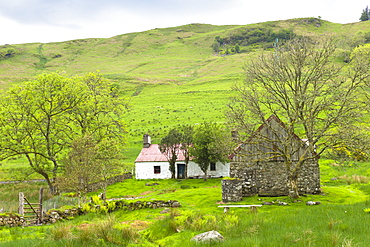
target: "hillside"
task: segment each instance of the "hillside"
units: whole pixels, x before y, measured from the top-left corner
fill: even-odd
[[[285,38],[302,35],[332,35],[338,39],[338,62],[343,62],[351,49],[357,45],[368,41],[369,33],[362,30],[369,30],[370,22],[362,22],[344,25],[332,23],[314,18],[305,18],[237,26],[216,26],[204,24],[192,24],[176,27],[150,30],[145,32],[124,34],[107,39],[87,39],[45,44],[38,43],[0,46],[0,82],[2,88],[30,79],[41,73],[56,71],[72,76],[98,70],[107,78],[120,85],[124,96],[130,97],[131,109],[127,116],[129,134],[127,155],[130,165],[141,148],[141,138],[144,133],[150,133],[155,142],[172,127],[178,124],[210,121],[223,122],[225,106],[231,94],[231,86],[243,79],[243,64],[260,53],[271,48],[278,37],[279,42]],[[235,52],[237,43],[240,54]],[[219,47],[215,48],[215,41]]]
[[[309,35],[310,33],[330,35],[346,38],[356,36],[360,30],[367,30],[370,26],[369,22],[362,22],[342,25],[319,20],[314,18],[308,19],[306,18],[238,26],[217,26],[202,24],[193,24],[171,28],[155,29],[143,32],[120,35],[107,39],[87,39],[45,44],[38,43],[0,46],[0,50],[2,55],[0,63],[0,80],[2,84],[18,82],[43,72],[54,71],[60,71],[72,75],[80,75],[90,71],[98,70],[114,79],[130,83],[182,83],[192,81],[212,81],[216,78],[226,77],[240,72],[240,66],[234,66],[244,62],[247,57],[251,57],[255,47],[248,47],[250,52],[229,57],[215,56],[212,50],[212,45],[217,35],[223,38],[245,34],[247,29],[254,39],[264,33],[282,30],[288,30],[297,35]],[[249,38],[250,44],[254,43]],[[8,53],[4,51],[14,50]],[[258,32],[252,30],[257,28]]]

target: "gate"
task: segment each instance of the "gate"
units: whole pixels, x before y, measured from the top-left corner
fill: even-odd
[[[39,197],[39,202],[37,203],[32,203],[25,197],[23,192],[19,192],[19,211],[18,213],[23,216],[26,221],[27,225],[42,224],[42,208],[43,192],[43,188],[40,188]]]

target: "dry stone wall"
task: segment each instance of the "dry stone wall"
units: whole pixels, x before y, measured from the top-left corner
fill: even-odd
[[[21,226],[25,225],[26,221],[25,220],[22,216],[14,214],[2,214],[4,215],[0,215],[0,226],[6,226],[10,227]]]
[[[105,183],[108,185],[115,184],[113,183],[121,182],[127,179],[131,179],[132,178],[132,174],[130,173],[126,173],[122,175],[120,175],[113,177],[108,178],[106,182],[102,181],[94,183],[93,183],[89,185],[88,186],[87,192],[92,192],[100,189],[104,187]]]
[[[132,211],[140,209],[150,208],[154,209],[159,208],[174,208],[181,207],[181,205],[178,201],[172,200],[165,201],[161,200],[149,201],[144,201],[128,202],[124,200],[116,200],[118,201],[107,202],[115,205],[113,207],[107,207],[107,204],[97,205],[89,203],[90,209],[94,209],[98,211],[103,206],[108,208],[108,212],[112,212],[116,210],[125,210]],[[88,213],[90,211],[86,211],[86,208],[76,207],[75,208],[65,209],[56,209],[50,210],[45,214],[43,216],[42,220],[42,224],[51,224],[63,219],[69,219],[73,217]],[[32,225],[25,220],[24,217],[17,214],[4,214],[0,216],[0,227],[3,226],[11,227]]]
[[[225,202],[234,202],[241,201],[243,197],[243,192],[242,194],[243,189],[243,185],[244,181],[239,179],[225,179],[223,180],[222,181],[222,201]]]

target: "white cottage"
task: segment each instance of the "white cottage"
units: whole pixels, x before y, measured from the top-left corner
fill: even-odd
[[[158,144],[151,144],[150,136],[144,134],[144,144],[143,148],[137,158],[135,162],[135,175],[136,179],[166,179],[171,178],[171,173],[169,170],[169,163],[164,155],[160,152]],[[184,157],[181,152],[178,156],[178,159],[175,166],[175,175],[177,179],[202,177],[205,175],[201,170],[197,164],[190,160],[188,164],[187,171],[187,177],[185,174],[185,161]],[[222,177],[229,176],[229,163],[224,164],[220,162],[215,163],[211,163],[207,175],[214,177]]]

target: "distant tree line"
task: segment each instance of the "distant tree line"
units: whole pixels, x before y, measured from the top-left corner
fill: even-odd
[[[244,52],[246,51],[245,47],[258,44],[259,45],[263,44],[264,46],[272,48],[274,43],[278,40],[287,40],[295,37],[296,36],[292,30],[286,29],[275,30],[270,27],[251,27],[253,28],[240,29],[226,37],[216,36],[212,45],[214,52],[222,54],[231,54]]]

